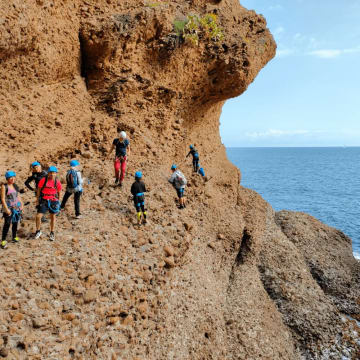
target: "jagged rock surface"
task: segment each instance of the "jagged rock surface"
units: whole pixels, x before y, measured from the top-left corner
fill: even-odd
[[[10,168],[17,170],[19,185],[26,179],[28,163],[36,159],[46,164],[56,163],[63,181],[69,158],[78,157],[83,165],[83,174],[92,181],[85,190],[82,202],[84,219],[74,221],[71,202],[58,219],[56,242],[50,243],[45,236],[38,240],[31,240],[34,223],[33,193],[24,194],[25,201],[29,201],[20,231],[23,241],[0,253],[0,357],[24,359],[338,359],[358,356],[357,323],[344,315],[359,316],[359,265],[352,257],[350,241],[344,235],[304,214],[285,212],[275,213],[259,195],[240,186],[240,172],[228,162],[219,134],[219,118],[223,102],[244,92],[260,70],[275,55],[275,44],[263,17],[245,9],[235,0],[204,0],[157,2],[101,0],[71,1],[37,0],[33,2],[12,0],[0,3],[0,77],[1,173]],[[201,37],[198,47],[179,41],[173,30],[173,21],[194,13],[201,15],[215,12],[226,37],[219,44]],[[132,149],[125,186],[121,189],[111,187],[112,164],[103,160],[118,127],[130,134]],[[150,191],[147,200],[151,220],[147,226],[136,228],[133,205],[129,197],[131,174],[141,168]],[[166,182],[171,162],[177,162],[189,179],[187,210],[181,211],[175,207],[173,191]],[[209,181],[204,182],[183,159],[190,143],[197,143]]]

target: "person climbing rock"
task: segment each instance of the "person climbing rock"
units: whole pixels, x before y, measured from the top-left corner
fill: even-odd
[[[40,180],[38,185],[37,192],[37,203],[36,228],[35,239],[40,238],[41,234],[41,219],[44,214],[48,212],[50,213],[50,233],[49,237],[50,241],[55,241],[55,236],[54,232],[56,215],[60,210],[60,206],[59,199],[61,194],[62,186],[56,175],[59,172],[55,166],[50,166],[48,170],[48,175]]]
[[[145,225],[147,222],[147,212],[145,208],[145,194],[143,193],[147,192],[146,187],[144,183],[141,179],[142,179],[142,172],[138,170],[135,174],[135,182],[132,184],[131,189],[131,194],[133,195],[134,205],[136,209],[138,225],[139,225],[143,222]]]
[[[25,184],[25,185],[29,190],[34,191],[36,196],[36,191],[39,181],[43,178],[47,176],[47,172],[44,170],[42,170],[42,166],[39,162],[35,161],[30,165],[30,169],[32,173],[32,175],[26,179]],[[30,185],[33,182],[35,182],[35,188]]]
[[[177,167],[174,163],[171,167],[171,169],[173,173],[169,179],[168,181],[173,185],[177,193],[177,195],[179,199],[179,208],[182,209],[186,207],[185,201],[185,197],[184,195],[187,182],[187,181],[184,175],[181,171],[177,169]]]
[[[15,182],[16,173],[13,171],[8,171],[5,173],[6,183],[1,185],[1,200],[3,212],[4,223],[3,227],[2,234],[1,248],[5,249],[7,247],[7,243],[6,239],[11,223],[12,225],[12,241],[16,243],[19,242],[19,238],[17,236],[17,231],[18,225],[21,220],[22,213],[23,207],[23,203],[21,198],[19,189]]]
[[[74,199],[75,213],[76,219],[80,219],[82,217],[80,211],[80,200],[83,190],[83,180],[81,174],[77,167],[81,164],[76,160],[70,160],[70,168],[67,173],[66,178],[66,190],[61,203],[61,209],[64,209],[69,198],[74,193]]]
[[[130,142],[125,132],[121,131],[119,134],[119,137],[114,139],[112,146],[107,156],[108,159],[115,147],[115,157],[114,161],[115,177],[115,185],[118,184],[121,188],[125,175],[126,167],[128,155],[130,155]]]
[[[34,191],[36,197],[36,190],[38,186],[39,181],[43,178],[47,176],[47,171],[43,170],[41,165],[37,160],[30,165],[30,170],[32,173],[32,175],[26,179],[25,184],[25,185],[29,190]],[[47,218],[43,217],[41,222],[47,222]],[[35,188],[30,185],[33,181],[35,184]]]
[[[191,145],[189,146],[190,150],[186,157],[186,158],[190,155],[192,155],[193,161],[193,171],[197,173],[199,170],[199,155],[197,150],[196,150],[194,145]]]

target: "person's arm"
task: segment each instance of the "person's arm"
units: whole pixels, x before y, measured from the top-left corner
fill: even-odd
[[[127,155],[130,155],[131,154],[130,145],[130,141],[128,144],[127,151]]]
[[[191,153],[191,151],[189,151],[190,152],[186,155],[186,159]]]
[[[134,197],[135,195],[135,188],[134,190],[135,185],[134,187],[135,184],[133,183],[131,187],[131,193]]]
[[[57,181],[57,186],[58,196],[59,201],[61,198],[62,185],[61,185],[60,181]]]
[[[3,185],[1,185],[1,202],[3,206],[3,208],[8,215],[11,215],[11,212],[6,203],[5,198],[5,186]]]
[[[34,188],[29,184],[36,179],[34,177],[33,175],[29,177],[28,177],[26,181],[25,180],[25,185],[29,190],[34,191],[35,191],[35,188]]]
[[[168,181],[169,181],[169,183],[173,184],[175,177],[175,171],[171,176]]]
[[[39,185],[36,191],[36,205],[39,205],[40,193],[41,192],[40,183],[39,184]]]
[[[18,198],[21,205],[20,206],[20,210],[22,211],[24,207],[22,199],[19,193],[18,194]]]

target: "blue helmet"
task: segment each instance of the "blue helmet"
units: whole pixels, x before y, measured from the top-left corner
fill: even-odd
[[[56,167],[54,166],[50,166],[48,170],[48,172],[53,172],[57,173],[58,171]]]
[[[190,145],[189,148],[192,149],[194,148],[194,145]]]
[[[141,171],[137,171],[135,174],[135,178],[137,179],[141,179],[142,177],[142,172]]]
[[[171,169],[174,170],[177,168],[176,164],[172,164]]]
[[[37,161],[36,161],[32,163],[31,166],[33,168],[40,165],[41,164]]]
[[[5,178],[8,179],[12,177],[16,177],[16,173],[13,171],[7,171],[5,174]]]
[[[80,165],[79,161],[75,160],[71,160],[70,162],[70,166],[73,167]]]

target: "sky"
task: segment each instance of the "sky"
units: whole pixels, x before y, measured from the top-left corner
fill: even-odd
[[[225,103],[220,120],[220,131],[223,143],[229,147],[306,146],[360,146],[360,0],[240,0],[241,4],[248,9],[252,9],[265,16],[268,26],[277,44],[277,55],[260,72],[254,81],[242,95]]]

